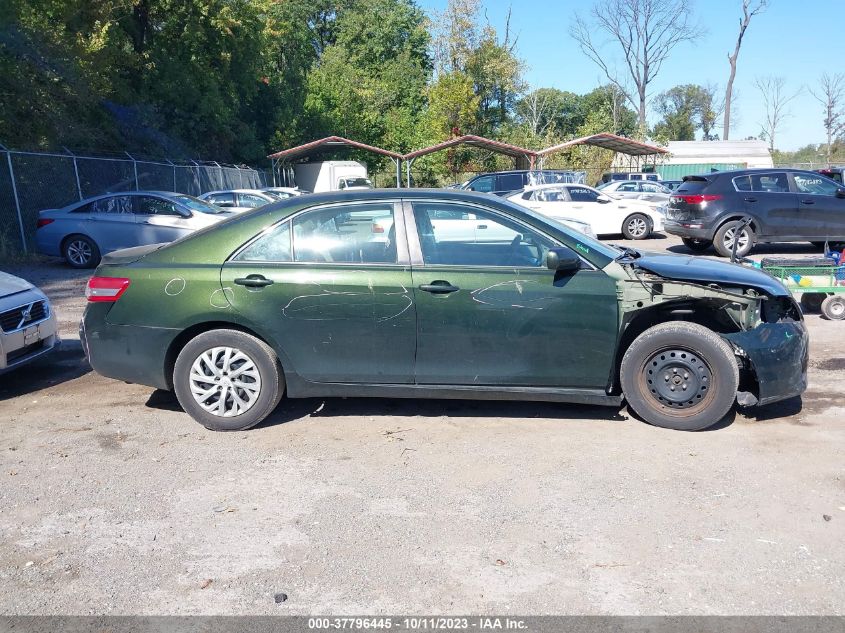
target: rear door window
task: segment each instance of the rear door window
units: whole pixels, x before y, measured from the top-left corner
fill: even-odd
[[[524,187],[524,180],[522,174],[503,174],[498,176],[497,177],[497,182],[496,191],[511,191],[521,189]]]
[[[239,206],[249,208],[258,208],[270,203],[262,197],[254,194],[246,193],[238,193],[239,202]]]
[[[637,183],[630,182],[632,183],[625,183],[620,185],[617,189],[617,191],[622,192],[637,192],[639,189]]]
[[[235,207],[235,197],[233,193],[214,193],[205,198],[205,200],[212,204],[223,207]]]
[[[73,211],[73,213],[83,213],[106,214],[114,215],[121,214],[132,214],[132,196],[111,196],[113,197],[103,198],[84,205]]]
[[[772,172],[774,173],[756,174],[750,175],[752,191],[756,192],[775,193],[782,193],[790,191],[788,179],[785,172]]]
[[[751,178],[750,176],[742,176],[740,177],[733,178],[733,183],[736,190],[742,192],[748,192],[752,191]]]
[[[469,184],[468,189],[473,191],[482,192],[492,192],[494,189],[494,176],[483,176],[476,179]]]

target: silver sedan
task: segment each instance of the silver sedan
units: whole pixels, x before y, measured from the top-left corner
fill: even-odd
[[[39,213],[35,241],[38,253],[63,257],[73,268],[93,268],[98,264],[103,254],[119,249],[156,243],[171,242],[199,229],[210,226],[232,215],[226,211],[186,194],[152,191],[138,191],[102,195],[77,202],[60,209],[43,210]]]
[[[0,271],[0,374],[16,368],[47,354],[56,348],[60,342],[56,320],[47,297],[37,288],[25,280]]]

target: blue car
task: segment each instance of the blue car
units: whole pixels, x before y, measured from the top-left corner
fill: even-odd
[[[186,194],[155,191],[136,191],[101,195],[71,204],[63,208],[40,211],[35,238],[37,251],[46,255],[62,257],[74,268],[93,268],[97,266],[103,254],[123,248],[173,241],[197,230],[211,225],[231,216],[231,213]]]

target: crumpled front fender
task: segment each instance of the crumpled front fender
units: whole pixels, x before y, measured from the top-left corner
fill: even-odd
[[[750,330],[721,335],[747,358],[757,378],[759,390],[758,404],[763,405],[800,395],[807,387],[807,372],[809,352],[809,338],[805,325],[801,322],[782,322],[778,323],[762,323]]]

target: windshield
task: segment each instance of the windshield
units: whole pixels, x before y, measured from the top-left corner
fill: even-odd
[[[341,182],[342,186],[346,188],[357,187],[374,188],[371,182],[368,178],[360,177],[355,177],[351,178],[344,178]]]
[[[174,196],[172,198],[191,210],[201,213],[210,214],[214,214],[227,213],[223,208],[215,206],[192,196],[185,194]]]
[[[610,245],[606,244],[579,231],[561,222],[532,210],[509,200],[506,199],[501,201],[507,205],[513,207],[537,220],[542,223],[549,225],[558,231],[567,235],[577,242],[601,254],[610,259],[614,259],[621,255],[622,251]]]

